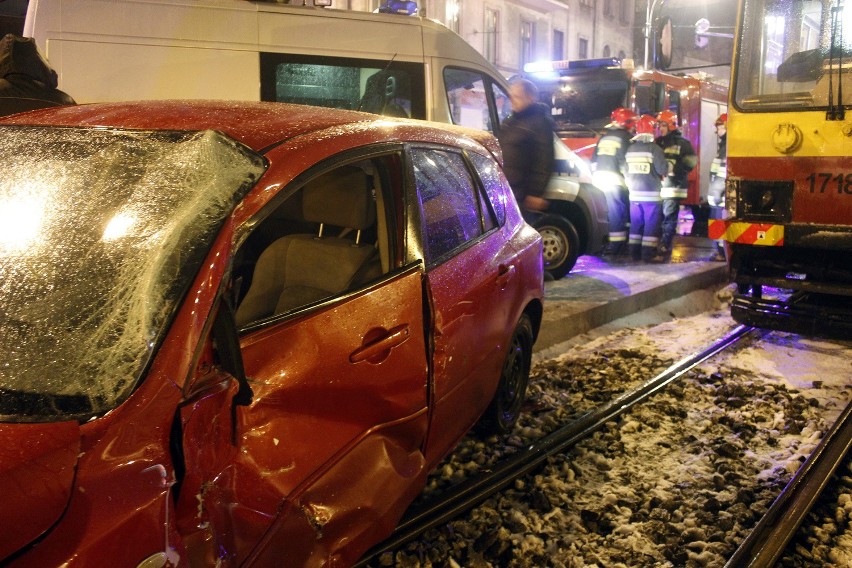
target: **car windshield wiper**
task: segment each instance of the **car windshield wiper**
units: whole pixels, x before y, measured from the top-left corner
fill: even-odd
[[[829,64],[828,109],[826,113],[826,120],[834,120],[839,121],[845,119],[845,112],[842,89],[843,79],[843,31],[842,26],[843,4],[839,4],[831,8],[831,41],[829,53]],[[840,51],[837,55],[837,81],[838,85],[837,90],[837,105],[834,104],[833,69],[836,49]]]
[[[53,417],[68,417],[93,413],[92,401],[90,397],[82,394],[72,394],[74,395],[31,392],[4,388],[0,388],[0,416]]]

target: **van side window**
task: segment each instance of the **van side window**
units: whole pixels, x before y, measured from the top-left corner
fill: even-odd
[[[503,117],[498,115],[495,100],[495,93],[502,90],[493,83],[487,75],[478,71],[451,67],[446,67],[443,74],[452,122],[458,125],[494,132],[495,128],[494,122],[496,117],[498,126]]]
[[[283,102],[369,112],[382,115],[425,119],[425,94],[423,65],[418,63],[375,60],[268,53],[260,53],[261,75],[261,101]]]
[[[423,246],[426,263],[431,266],[447,258],[451,253],[484,233],[481,210],[483,203],[462,155],[454,152],[433,149],[415,148],[411,152],[416,188],[421,209]]]

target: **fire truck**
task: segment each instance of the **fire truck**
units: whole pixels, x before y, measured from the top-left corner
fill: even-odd
[[[551,106],[560,137],[578,154],[589,160],[602,130],[610,121],[611,112],[618,107],[630,108],[639,114],[656,114],[667,109],[677,114],[683,136],[691,142],[699,157],[699,164],[689,176],[689,192],[685,204],[698,204],[707,198],[711,164],[716,153],[717,141],[714,123],[718,116],[727,110],[728,88],[702,77],[677,75],[657,70],[634,69],[630,59],[607,58],[569,61],[538,62],[525,65],[525,75],[539,87],[541,100]]]

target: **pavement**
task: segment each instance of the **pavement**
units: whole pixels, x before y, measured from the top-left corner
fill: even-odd
[[[727,263],[708,260],[713,253],[713,242],[706,238],[678,235],[675,238],[671,262],[663,264],[654,264],[602,257],[582,256],[570,273],[558,281],[546,281],[543,321],[534,351],[542,351],[602,325],[700,289],[721,288],[728,282]]]

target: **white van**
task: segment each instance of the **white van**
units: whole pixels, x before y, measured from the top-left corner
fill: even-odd
[[[33,38],[59,76],[59,86],[81,103],[146,99],[211,99],[279,101],[349,109],[457,124],[495,132],[510,110],[507,81],[471,46],[443,25],[420,17],[286,5],[271,1],[226,0],[30,0],[23,35]],[[603,196],[584,175],[582,161],[563,146],[557,150],[561,173],[554,176],[546,195],[552,202],[550,213],[535,223],[545,239],[545,265],[557,279],[571,270],[578,255],[599,251],[607,234],[606,205]]]

